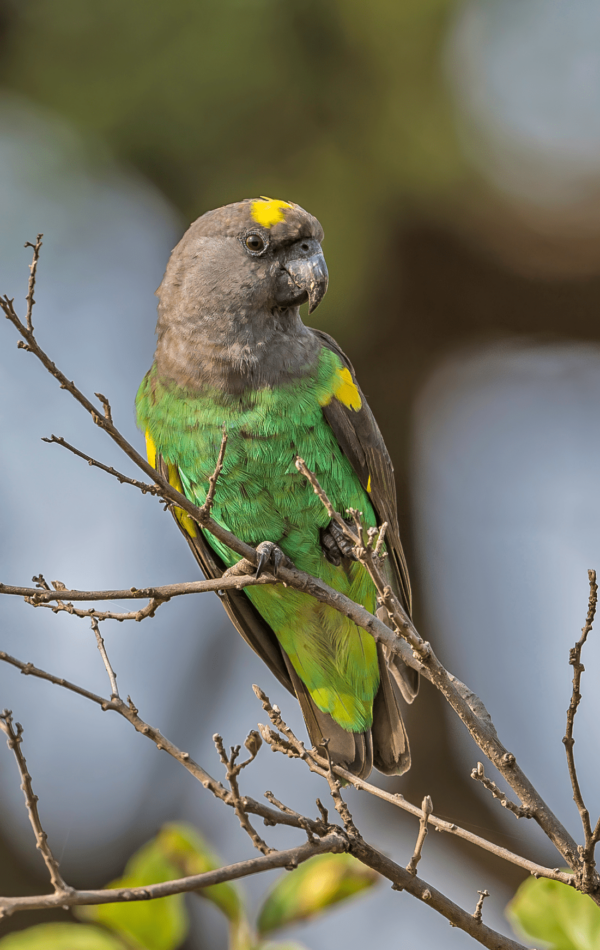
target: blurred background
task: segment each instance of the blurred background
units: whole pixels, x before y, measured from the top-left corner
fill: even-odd
[[[395,461],[401,522],[415,593],[417,624],[450,669],[484,699],[508,748],[573,833],[579,834],[561,743],[570,691],[568,652],[585,620],[588,566],[600,569],[600,413],[600,7],[590,0],[378,0],[219,0],[103,0],[0,0],[0,291],[16,297],[23,314],[30,253],[22,245],[44,231],[35,317],[40,341],[72,379],[110,397],[118,426],[139,446],[132,405],[139,381],[153,359],[156,289],[171,249],[191,221],[210,208],[256,194],[293,199],[321,219],[331,288],[313,321],[336,337],[352,359]],[[28,355],[17,351],[14,331],[0,327],[0,425],[3,444],[0,579],[22,585],[39,572],[77,588],[140,586],[196,578],[196,568],[169,517],[153,502],[39,440],[53,432],[118,468],[124,462],[85,416]],[[0,700],[25,727],[25,751],[53,848],[72,883],[98,887],[120,872],[128,855],[170,818],[193,820],[227,861],[249,856],[251,848],[232,814],[130,728],[71,695],[1,667]],[[301,730],[296,706],[232,630],[215,597],[174,602],[145,624],[104,625],[103,633],[124,694],[131,693],[142,714],[216,775],[220,769],[210,738],[217,729],[228,743],[240,742],[262,716],[250,688],[257,681]],[[431,793],[436,813],[554,867],[556,855],[536,828],[519,826],[468,776],[481,754],[426,682],[408,717],[414,765],[409,775],[386,784],[416,802]],[[381,885],[377,893],[288,934],[317,950],[341,941],[350,950],[367,944],[461,948],[467,939],[426,907]],[[101,692],[109,687],[86,622],[4,599],[2,649]],[[520,872],[458,843],[429,836],[419,873],[466,907],[475,907],[477,888],[490,890],[486,922],[509,933],[502,909],[522,878]],[[36,893],[45,887],[44,868],[35,850],[12,756],[0,747],[0,893]],[[596,726],[600,713],[600,650],[592,638],[585,655],[584,697],[576,728],[580,778],[592,815],[600,808]],[[414,819],[348,792],[350,805],[364,834],[405,865],[418,831]],[[316,785],[300,765],[263,754],[261,768],[245,772],[245,790],[257,798],[268,788],[294,808],[312,810]],[[210,906],[199,905],[187,950],[225,950],[227,933]],[[58,912],[0,921],[0,933],[67,915]],[[247,885],[253,900],[271,883],[266,876]]]

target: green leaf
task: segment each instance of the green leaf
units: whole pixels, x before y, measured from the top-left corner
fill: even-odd
[[[536,941],[543,941],[548,950],[600,950],[600,908],[588,897],[557,881],[530,878],[521,885],[512,901],[507,906],[506,913],[516,932],[524,938]]]
[[[306,950],[305,945],[294,942],[276,943],[269,942],[266,943],[254,944],[253,950]]]
[[[279,878],[264,902],[258,921],[258,932],[262,935],[296,922],[319,914],[326,908],[340,901],[348,899],[361,891],[374,885],[379,878],[377,873],[366,867],[348,854],[327,854],[312,859],[293,871]]]
[[[253,945],[253,950],[306,950],[305,945],[294,942],[274,943],[270,942],[257,944]]]
[[[155,838],[136,853],[127,864],[124,876],[108,885],[113,888],[142,886],[206,872],[221,867],[222,863],[195,828],[183,823],[172,823],[164,826]],[[189,925],[183,894],[150,901],[101,905],[79,909],[78,915],[84,919],[97,921],[123,935],[136,946],[148,950],[174,950],[185,938]],[[227,917],[232,927],[232,937],[243,947],[246,940],[247,924],[240,895],[234,886],[228,883],[222,883],[195,892],[214,903]]]
[[[105,930],[94,926],[70,923],[49,923],[34,926],[25,930],[10,934],[0,940],[0,950],[126,950],[125,945],[118,939]]]
[[[173,823],[164,826],[157,838],[166,857],[180,869],[180,876],[187,876],[206,872],[221,867],[223,863],[194,827],[183,823]],[[232,884],[224,883],[204,888],[196,893],[212,902],[235,924],[239,923],[243,914],[242,900],[237,889]]]
[[[122,935],[134,946],[149,950],[174,950],[185,938],[189,925],[188,917],[184,903],[184,896],[180,894],[154,900],[109,904],[78,908],[77,913],[79,917],[101,923]],[[108,888],[135,887],[171,880],[181,876],[180,868],[165,856],[160,840],[156,837],[132,856],[126,867],[124,876],[110,883]]]

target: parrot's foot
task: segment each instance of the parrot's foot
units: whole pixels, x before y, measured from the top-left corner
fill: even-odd
[[[282,565],[287,566],[291,563],[282,550],[274,542],[264,541],[259,544],[256,549],[259,555],[259,560],[256,569],[255,576],[258,578],[261,574],[267,570],[277,577],[279,569]]]
[[[330,562],[336,566],[340,566],[343,557],[355,561],[357,560],[354,554],[354,547],[352,543],[344,534],[343,530],[333,519],[326,528],[321,530],[321,543],[325,556]],[[349,520],[348,521],[349,526],[354,523]]]

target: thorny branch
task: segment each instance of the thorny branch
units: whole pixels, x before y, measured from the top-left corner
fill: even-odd
[[[38,236],[30,272],[25,325],[17,316],[12,299],[0,297],[0,307],[22,337],[19,347],[33,353],[63,388],[67,390],[150,480],[150,484],[133,479],[92,458],[59,437],[46,438],[144,493],[155,494],[171,508],[178,507],[242,558],[234,570],[217,580],[120,591],[71,591],[58,581],[51,590],[40,575],[38,589],[0,586],[0,593],[22,596],[31,604],[90,618],[111,682],[111,700],[0,652],[0,659],[20,669],[23,674],[36,676],[68,689],[127,719],[135,728],[176,759],[210,791],[233,808],[257,846],[268,853],[263,857],[201,876],[206,884],[190,879],[129,891],[73,892],[66,888],[55,866],[60,894],[29,898],[0,898],[0,914],[31,907],[163,897],[154,888],[170,886],[169,894],[208,885],[210,874],[232,874],[219,879],[228,880],[270,867],[292,866],[323,850],[350,850],[356,857],[388,878],[397,890],[405,889],[431,906],[487,947],[517,950],[520,945],[488,929],[481,921],[481,908],[487,892],[481,891],[475,914],[468,914],[415,876],[416,869],[428,823],[439,830],[456,835],[533,873],[579,887],[600,904],[598,879],[592,854],[600,833],[600,820],[593,832],[581,798],[586,845],[580,849],[545,803],[500,741],[482,701],[442,667],[428,643],[422,639],[386,581],[383,565],[386,524],[365,532],[360,513],[350,509],[351,525],[334,510],[317,480],[300,458],[295,462],[353,546],[356,558],[366,567],[389,614],[392,629],[357,604],[287,562],[279,568],[277,578],[265,573],[258,579],[251,574],[260,557],[256,549],[237,538],[210,517],[218,480],[222,471],[227,437],[224,432],[218,459],[204,506],[195,506],[156,472],[115,427],[108,398],[96,392],[104,414],[63,374],[36,342],[32,324],[33,294],[42,235]],[[305,592],[347,616],[427,678],[441,691],[479,746],[519,796],[523,805],[511,807],[535,818],[576,874],[570,875],[535,864],[433,815],[426,799],[421,809],[358,778],[302,746],[263,693],[257,692],[276,730],[261,725],[261,735],[273,750],[303,761],[328,782],[334,804],[344,823],[344,830],[328,822],[327,811],[317,799],[320,815],[316,820],[301,816],[267,793],[275,809],[241,796],[237,782],[239,771],[254,760],[261,742],[257,733],[251,733],[245,743],[251,758],[238,763],[239,746],[227,757],[221,740],[222,760],[226,766],[230,791],[140,717],[131,698],[125,704],[118,695],[116,681],[101,638],[97,621],[107,619],[144,619],[172,597],[212,590],[240,589],[259,583],[280,583]],[[361,838],[340,791],[340,779],[410,812],[421,820],[418,843],[407,870],[381,855]],[[290,852],[271,852],[249,823],[248,814],[257,814],[268,824],[286,824],[306,831],[308,843]],[[583,636],[575,648],[573,696],[568,716],[565,743],[571,772],[573,719],[580,699],[581,650],[593,621],[596,577]],[[74,608],[73,601],[148,599],[147,607],[126,613]],[[9,741],[19,750],[20,730]],[[28,809],[35,803],[29,780]],[[40,847],[38,833],[46,837],[31,819]]]

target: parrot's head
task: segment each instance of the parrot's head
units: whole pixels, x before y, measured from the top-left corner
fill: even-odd
[[[159,311],[168,312],[171,318],[184,308],[189,319],[196,311],[199,319],[217,313],[235,315],[243,322],[257,318],[263,320],[268,313],[280,314],[287,310],[294,310],[308,300],[310,314],[315,310],[327,290],[328,273],[321,247],[324,233],[318,220],[295,203],[262,197],[258,199],[248,199],[207,212],[193,223],[173,252],[157,294],[160,300]]]

